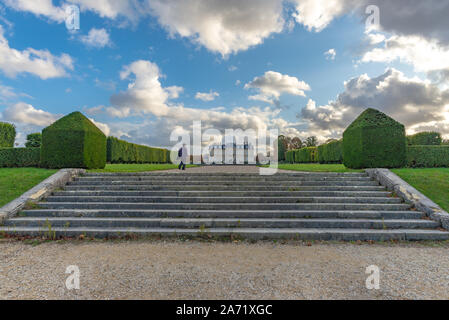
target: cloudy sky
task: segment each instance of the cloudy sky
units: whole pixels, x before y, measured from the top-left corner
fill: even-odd
[[[188,133],[194,120],[202,120],[203,128],[261,129],[278,128],[282,134],[304,138],[315,134],[321,141],[331,138],[339,138],[347,125],[367,107],[378,108],[405,124],[409,133],[426,130],[437,130],[449,139],[449,4],[447,0],[217,0],[0,0],[0,121],[15,122],[19,132],[18,142],[22,143],[26,134],[41,130],[63,115],[77,110],[83,112],[107,134],[134,142],[155,146],[169,146],[171,132]],[[68,30],[66,23],[66,7],[74,4],[80,8],[80,30]],[[379,9],[380,24],[376,24],[376,9]]]

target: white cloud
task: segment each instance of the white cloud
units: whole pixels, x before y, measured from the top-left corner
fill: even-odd
[[[60,7],[55,7],[52,2],[52,0],[4,0],[4,3],[11,8],[18,11],[22,11],[29,12],[37,16],[41,16],[60,23],[64,21],[66,16],[64,8]]]
[[[104,28],[100,29],[92,28],[87,35],[83,36],[80,37],[80,40],[86,45],[90,47],[99,48],[103,48],[111,45],[110,35],[109,34]]]
[[[70,2],[75,4],[80,5],[82,11],[90,11],[94,12],[103,18],[116,19],[119,17],[125,17],[130,20],[137,20],[142,13],[144,8],[140,1],[132,0],[94,0],[96,1],[88,0],[67,0]]]
[[[298,78],[271,71],[267,71],[263,76],[255,78],[244,86],[245,89],[255,89],[260,93],[249,97],[250,100],[257,100],[272,103],[279,99],[282,94],[288,94],[305,97],[305,91],[311,90],[310,86],[302,80],[301,82]]]
[[[9,107],[5,109],[2,113],[3,118],[8,120],[8,121],[21,123],[22,124],[27,124],[44,127],[51,125],[55,121],[61,117],[60,115],[55,115],[40,109],[35,109],[32,105],[21,102]]]
[[[208,92],[210,93],[203,93],[197,92],[195,98],[199,100],[201,100],[207,102],[215,100],[216,97],[219,97],[219,93],[212,91]]]
[[[124,80],[134,76],[133,82],[128,85],[128,90],[111,96],[111,103],[115,110],[122,109],[126,110],[131,109],[137,112],[149,113],[158,116],[164,116],[169,112],[168,108],[169,99],[177,98],[183,88],[174,86],[165,88],[161,86],[160,79],[161,75],[157,65],[148,61],[143,60],[139,60],[124,68],[120,74],[120,78]]]
[[[235,72],[234,71],[238,70],[238,67],[237,67],[233,65],[232,65],[227,69],[231,72]]]
[[[224,56],[241,51],[262,43],[264,39],[275,33],[281,32],[284,27],[283,9],[282,0],[205,0],[149,0],[147,2],[153,15],[157,17],[159,23],[167,29],[171,36],[179,36],[189,38],[213,52],[219,53]]]
[[[449,48],[441,45],[436,39],[428,39],[418,36],[398,36],[394,35],[377,44],[384,43],[383,47],[377,47],[365,53],[360,61],[365,62],[383,62],[389,63],[398,60],[404,63],[413,65],[416,71],[421,72],[427,72],[449,68]],[[380,36],[377,40],[381,40]]]
[[[313,100],[309,101],[306,107],[301,110],[300,118],[310,124],[309,131],[317,132],[327,138],[340,137],[345,128],[366,108],[371,107],[381,110],[405,125],[410,133],[414,127],[420,127],[430,123],[442,133],[448,135],[449,131],[447,127],[437,125],[447,122],[447,115],[444,111],[449,105],[449,90],[443,90],[428,81],[424,81],[417,78],[409,78],[399,71],[394,69],[389,69],[383,74],[375,78],[371,78],[365,74],[345,82],[345,91],[339,94],[336,100],[330,102],[326,105],[318,106]]]
[[[335,60],[336,56],[336,54],[337,54],[335,49],[330,49],[324,53],[325,56],[327,60]]]
[[[325,28],[336,18],[350,11],[354,7],[350,5],[356,2],[353,0],[292,0],[295,4],[296,11],[293,15],[297,22],[305,26],[308,31],[320,32]]]
[[[27,73],[35,75],[43,79],[62,77],[67,76],[67,70],[73,70],[73,60],[68,54],[62,54],[58,57],[53,55],[47,50],[38,50],[31,48],[26,49],[22,51],[17,50],[10,47],[8,41],[4,36],[4,30],[0,25],[0,69],[7,77],[14,77],[21,73]]]
[[[96,126],[107,136],[109,136],[111,131],[108,125],[100,122],[98,122],[91,118],[88,119]]]
[[[238,107],[228,111],[223,108],[205,109],[185,108],[182,104],[174,104],[170,101],[176,96],[172,93],[181,91],[181,87],[163,87],[160,81],[160,71],[157,65],[148,61],[139,60],[124,68],[121,74],[121,79],[130,79],[128,89],[111,97],[111,106],[105,107],[96,107],[88,110],[92,115],[105,112],[111,116],[122,118],[144,114],[152,115],[156,118],[147,118],[139,124],[124,122],[110,124],[112,135],[119,134],[128,136],[133,141],[150,145],[168,146],[170,134],[174,130],[190,132],[194,121],[201,121],[204,129],[213,128],[224,132],[225,129],[244,129],[264,130],[276,125],[280,110],[268,107],[264,109],[257,107],[246,108]],[[282,129],[287,131],[290,124],[286,123]]]

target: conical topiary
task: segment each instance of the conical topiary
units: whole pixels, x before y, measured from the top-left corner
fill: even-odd
[[[74,112],[62,118],[43,130],[42,135],[41,160],[41,166],[49,168],[85,168],[89,169],[104,168],[106,163],[106,137],[103,132],[99,129],[87,118],[81,112]]]
[[[364,111],[346,130],[343,135],[343,160],[346,167],[355,169],[364,168],[389,168],[402,167],[406,165],[406,142],[405,129],[403,125],[380,111],[371,108]]]

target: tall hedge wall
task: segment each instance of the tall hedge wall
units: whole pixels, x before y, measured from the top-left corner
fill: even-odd
[[[307,147],[295,151],[295,162],[298,163],[314,163],[318,162],[318,151],[317,147]]]
[[[0,167],[40,167],[40,148],[0,148]]]
[[[41,166],[49,168],[85,168],[89,169],[104,168],[106,163],[106,137],[101,130],[96,127],[89,119],[79,112],[74,112],[60,119],[50,126],[44,129],[42,133],[41,162]]]
[[[380,111],[373,109],[367,109],[347,128],[343,135],[343,161],[346,167],[355,169],[364,168],[393,168],[405,166],[407,161],[406,148],[405,127],[401,124]]]
[[[16,134],[16,130],[14,125],[9,123],[0,122],[0,148],[10,148],[14,147],[14,145]]]
[[[343,161],[343,157],[342,142],[341,140],[339,141],[335,141],[322,145],[318,147],[318,162],[322,164],[333,163],[342,163]]]
[[[167,149],[154,148],[135,144],[131,143],[118,139],[114,137],[108,137],[107,142],[107,162],[112,163],[170,163],[170,153]]]
[[[435,146],[425,145],[423,146],[409,146],[407,152],[407,161],[409,167],[423,167],[427,168],[438,167],[449,167],[449,146],[445,145],[439,146]]]
[[[407,141],[408,145],[441,145],[442,143],[442,138],[440,133],[436,132],[422,132],[415,134],[416,135],[407,136]]]
[[[295,161],[295,151],[297,150],[291,150],[286,152],[286,162],[290,163],[294,163]]]

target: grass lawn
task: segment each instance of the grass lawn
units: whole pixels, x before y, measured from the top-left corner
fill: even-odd
[[[154,171],[163,170],[176,169],[179,167],[174,164],[107,164],[105,169],[101,169],[89,170],[92,172],[139,172]],[[195,165],[187,165],[187,167],[195,167]]]
[[[449,168],[431,168],[427,169],[393,169],[392,171],[418,190],[431,199],[445,210],[449,212]]]
[[[286,170],[300,171],[309,172],[361,172],[364,170],[355,170],[346,168],[343,164],[279,164],[279,169]]]
[[[15,199],[53,174],[57,172],[57,170],[52,170],[33,168],[0,168],[0,207],[6,204]]]

